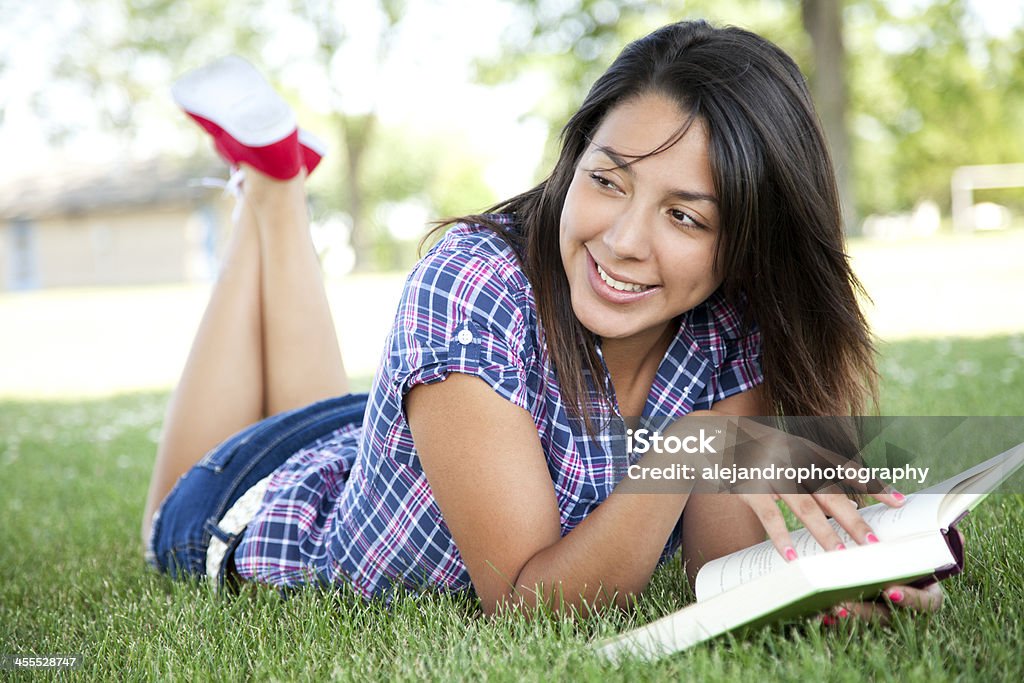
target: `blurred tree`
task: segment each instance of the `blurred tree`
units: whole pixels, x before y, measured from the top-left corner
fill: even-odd
[[[375,49],[359,51],[357,64],[337,58],[353,35],[346,25],[346,4],[337,0],[287,0],[256,5],[240,0],[199,0],[183,3],[172,0],[93,0],[87,8],[73,4],[64,16],[65,28],[50,78],[37,89],[32,102],[39,117],[49,123],[51,137],[57,144],[94,125],[129,137],[138,131],[142,110],[165,105],[167,87],[177,74],[228,53],[241,54],[267,70],[271,80],[300,61],[307,81],[319,82],[328,96],[318,98],[327,102],[326,124],[336,132],[328,142],[344,163],[338,166],[337,191],[320,204],[348,213],[358,268],[373,268],[375,257],[374,241],[384,236],[374,218],[377,203],[402,200],[410,190],[390,180],[406,164],[399,154],[383,155],[392,172],[376,173],[378,182],[367,184],[366,162],[376,144],[377,120],[376,104],[368,87],[354,93],[349,73],[371,73],[379,69],[398,33],[406,0],[376,0],[376,36],[366,37],[366,25],[361,25],[360,45],[373,44]],[[86,121],[80,112],[67,112],[65,104],[68,88],[85,95],[94,105],[94,121]],[[306,44],[286,46],[273,45],[284,34]]]
[[[292,0],[293,13],[307,21],[315,29],[317,62],[324,71],[325,81],[331,89],[332,123],[338,131],[338,138],[344,151],[346,163],[343,178],[347,209],[351,222],[351,242],[356,254],[356,268],[364,269],[371,266],[370,250],[376,240],[381,238],[371,218],[371,203],[367,201],[363,168],[366,155],[373,144],[377,122],[376,103],[361,93],[359,106],[352,108],[347,107],[349,95],[340,84],[345,82],[338,74],[339,69],[377,68],[386,56],[397,31],[405,5],[405,0],[378,0],[381,21],[374,59],[357,65],[341,64],[337,57],[348,36],[348,30],[343,22],[342,2],[338,0]]]
[[[1023,162],[1024,158],[1024,69],[1021,57],[1024,52],[1024,26],[1008,27],[1000,37],[988,34],[970,0],[932,0],[909,7],[881,0],[866,0],[851,7],[848,29],[851,82],[851,119],[853,123],[857,195],[862,212],[907,211],[923,198],[937,201],[948,213],[950,176],[954,168],[961,165]]]
[[[558,129],[584,97],[587,88],[627,42],[663,24],[687,18],[705,18],[719,25],[735,23],[765,36],[790,53],[808,76],[835,161],[848,229],[857,229],[856,215],[910,209],[922,198],[932,198],[948,209],[950,176],[956,165],[1024,161],[1024,49],[1024,27],[1019,26],[1002,37],[986,35],[969,0],[922,0],[912,3],[883,0],[675,0],[654,4],[632,0],[512,0],[520,16],[505,32],[501,57],[478,64],[479,79],[491,83],[513,79],[538,69],[547,75],[550,87],[535,113],[550,122],[552,133],[543,168],[550,167]]]
[[[848,233],[856,233],[858,225],[851,162],[849,133],[846,122],[847,110],[849,106],[846,59],[843,31],[843,12],[844,0],[801,0],[801,11],[803,27],[811,39],[813,54],[810,83],[817,111],[830,147],[843,213],[843,222]]]
[[[64,2],[63,35],[51,60],[53,64],[51,78],[40,84],[35,94],[35,105],[40,116],[52,121],[61,138],[74,134],[76,126],[86,127],[96,125],[114,131],[132,132],[138,127],[140,106],[149,106],[155,98],[167,98],[167,87],[175,73],[231,52],[256,56],[263,45],[259,13],[245,11],[245,3],[235,0],[199,0],[185,4],[168,0],[93,0],[89,5]],[[70,116],[60,114],[69,90],[84,91],[95,105],[92,120],[76,111]],[[217,31],[203,30],[216,25]]]

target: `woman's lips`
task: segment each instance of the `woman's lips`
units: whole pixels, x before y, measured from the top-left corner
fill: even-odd
[[[589,251],[585,250],[588,266],[588,282],[596,294],[601,298],[612,303],[619,304],[632,303],[647,297],[660,290],[661,286],[653,285],[642,291],[625,291],[616,289],[604,281],[597,269],[597,265]]]

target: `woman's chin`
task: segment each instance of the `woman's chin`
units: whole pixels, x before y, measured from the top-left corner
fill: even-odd
[[[635,329],[635,325],[630,325],[617,323],[612,317],[607,315],[583,313],[575,311],[577,318],[584,327],[593,334],[603,339],[614,339],[625,338],[636,334],[639,330]]]

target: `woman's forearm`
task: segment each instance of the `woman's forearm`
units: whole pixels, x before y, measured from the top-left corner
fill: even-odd
[[[491,607],[529,608],[542,603],[553,609],[594,609],[613,604],[623,608],[648,585],[669,537],[679,520],[690,496],[686,481],[660,486],[662,492],[650,492],[657,486],[624,480],[608,498],[572,531],[532,557],[521,570],[508,594]],[[715,411],[698,411],[677,422],[668,431],[682,437],[723,426],[722,418],[728,415]],[[650,452],[638,462],[641,470],[678,464],[676,454]]]
[[[625,608],[634,596],[646,587],[656,567],[667,540],[677,524],[688,497],[685,493],[614,493],[568,534],[532,557],[523,567],[516,579],[512,590],[495,604],[483,606],[487,613],[508,608],[521,609],[543,604],[554,610],[578,609],[584,611],[613,604]]]

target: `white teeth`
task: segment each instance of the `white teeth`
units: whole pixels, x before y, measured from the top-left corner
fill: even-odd
[[[609,276],[599,264],[595,264],[599,274],[603,281],[611,287],[619,291],[640,292],[648,290],[652,286],[632,283],[621,282]]]

